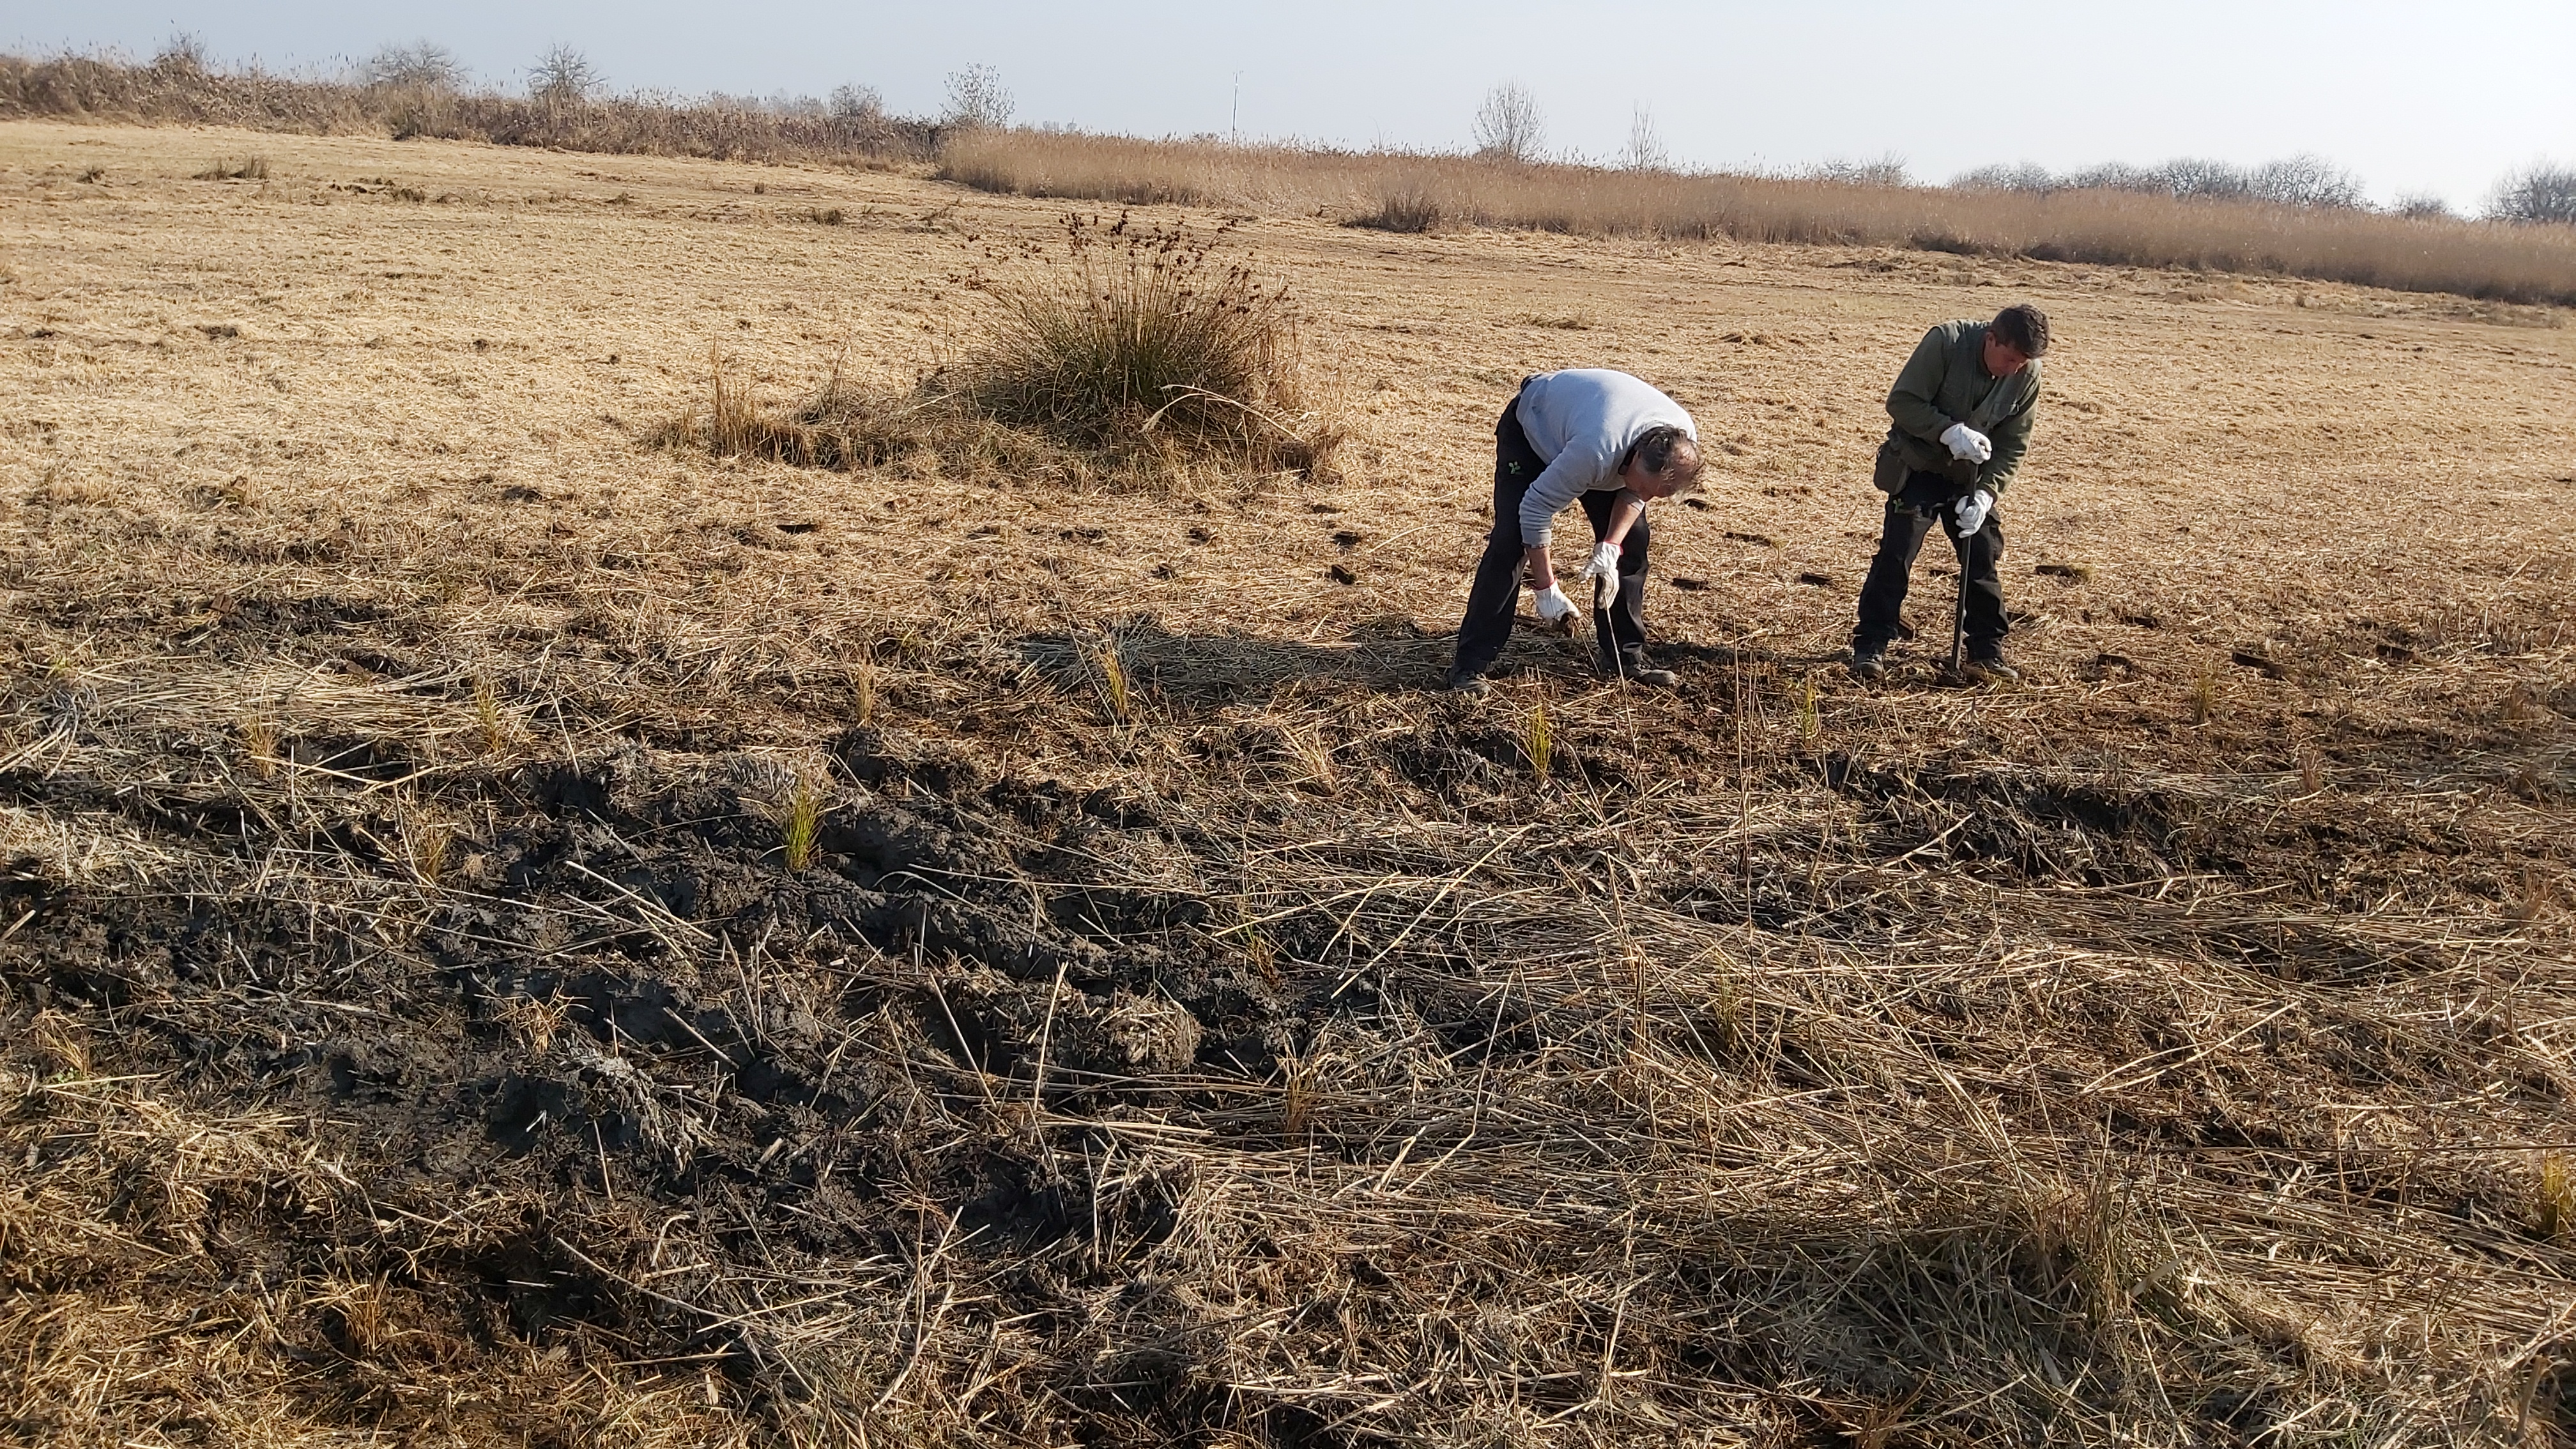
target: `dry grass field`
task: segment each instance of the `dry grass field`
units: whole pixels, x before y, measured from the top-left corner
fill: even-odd
[[[2345,286],[1883,250],[1464,231],[1411,237],[1238,212],[1223,245],[1290,289],[1312,388],[1347,439],[1315,477],[1195,468],[1139,490],[916,449],[849,473],[707,452],[710,361],[772,409],[839,379],[898,397],[990,325],[987,259],[1061,236],[1061,206],[885,175],[366,138],[0,125],[0,651],[0,1423],[23,1444],[2556,1444],[2576,1432],[2576,676],[2576,339],[2559,311]],[[1668,387],[1720,447],[1705,507],[1658,514],[1650,616],[1684,688],[1646,696],[1596,684],[1574,644],[1524,635],[1489,699],[1434,692],[1485,520],[1494,416],[1525,372],[1575,363],[1626,367]],[[1833,666],[1877,524],[1867,472],[1886,384],[1923,327],[2012,299],[2044,305],[2059,333],[2032,458],[2002,506],[2019,688],[1941,687],[1950,582],[1926,559],[1897,677],[1862,688]]]

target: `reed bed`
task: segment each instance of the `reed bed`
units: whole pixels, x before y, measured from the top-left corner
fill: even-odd
[[[2288,207],[2232,200],[2182,200],[2108,189],[2029,193],[1857,184],[1832,180],[1495,162],[1467,157],[1146,140],[1052,132],[977,132],[943,141],[939,174],[988,191],[1138,204],[1168,202],[1329,216],[1401,232],[1472,226],[1763,243],[1868,244],[2118,265],[2275,274],[2528,303],[2576,304],[2576,228],[2409,218],[2345,209]]]
[[[430,87],[366,84],[249,71],[221,72],[186,63],[129,64],[112,59],[69,55],[44,59],[0,55],[0,117],[144,124],[208,125],[311,134],[372,133],[618,154],[695,157],[772,163],[814,162],[868,168],[921,163],[937,149],[937,126],[876,114],[842,117],[780,113],[735,103],[640,95],[571,99],[524,98]]]

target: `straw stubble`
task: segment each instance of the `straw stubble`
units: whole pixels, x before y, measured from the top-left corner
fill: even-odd
[[[1268,228],[1263,255],[1317,307],[1362,413],[1349,482],[1087,492],[890,453],[824,473],[791,456],[652,446],[655,421],[710,404],[707,347],[723,342],[725,387],[789,398],[820,377],[907,397],[944,226],[1053,244],[1054,208],[871,178],[621,157],[612,183],[583,158],[352,138],[261,138],[275,196],[187,179],[225,139],[96,128],[0,133],[16,175],[69,153],[185,205],[106,211],[5,193],[61,317],[0,359],[27,408],[0,448],[34,480],[11,534],[1,894],[0,1373],[40,1443],[121,1443],[188,1421],[253,1446],[376,1433],[466,1442],[1060,1442],[1720,1443],[1920,1434],[1964,1441],[2508,1443],[2564,1421],[2569,840],[2568,344],[2393,294],[2179,296],[2206,278],[2027,267],[2068,337],[2014,523],[2036,556],[2093,560],[2092,576],[2010,579],[2025,689],[1982,695],[1850,684],[1831,670],[1856,578],[1879,507],[1863,481],[1888,374],[1927,322],[1964,307],[1955,276],[1872,252]],[[1602,688],[1574,642],[1524,637],[1489,700],[1433,693],[1489,497],[1493,413],[1572,333],[1528,318],[1595,317],[1583,350],[1685,392],[1775,546],[1751,557],[1693,510],[1657,520],[1657,566],[1710,584],[1650,596],[1674,694]],[[2373,467],[2326,440],[2399,406],[2456,420],[2440,471]],[[184,264],[243,334],[126,347],[172,305],[157,269]],[[395,174],[473,206],[322,188]],[[315,284],[273,294],[244,259],[291,259]],[[811,855],[785,851],[797,782],[810,782]],[[316,258],[315,215],[370,244]],[[2187,488],[2193,548],[2175,550],[2169,490]],[[1635,321],[1640,278],[1685,327]],[[451,832],[433,872],[404,830]],[[358,338],[325,368],[299,337]],[[2363,496],[2386,529],[2335,529]]]

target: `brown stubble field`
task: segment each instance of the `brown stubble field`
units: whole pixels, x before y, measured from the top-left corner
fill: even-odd
[[[1336,480],[1202,478],[1162,494],[1067,493],[917,458],[851,476],[658,442],[707,396],[710,352],[778,405],[841,375],[897,389],[972,343],[984,249],[1057,234],[1062,208],[893,176],[381,140],[15,124],[0,129],[0,584],[10,681],[0,739],[0,1089],[0,1380],[29,1442],[311,1442],[368,1430],[482,1442],[2193,1442],[2546,1442],[2576,1418],[2570,790],[2576,788],[2576,339],[2559,311],[2301,282],[1911,252],[1493,233],[1392,237],[1308,217],[1238,216],[1227,240],[1293,289],[1309,365],[1351,431]],[[1525,372],[1616,365],[1666,385],[1721,445],[1706,507],[1658,514],[1652,617],[1686,688],[1645,699],[1593,684],[1570,645],[1531,639],[1491,700],[1432,694],[1485,520],[1493,417]],[[2004,505],[2018,689],[1937,688],[1950,581],[1918,569],[1910,674],[1864,689],[1832,667],[1877,527],[1867,470],[1887,380],[1929,323],[2039,302],[2059,333],[2034,451]],[[193,179],[256,153],[266,179]]]

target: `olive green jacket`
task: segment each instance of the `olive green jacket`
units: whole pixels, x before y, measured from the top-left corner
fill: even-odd
[[[2041,383],[2041,364],[2035,358],[2014,376],[1997,380],[1984,371],[1982,352],[1987,324],[1961,319],[1930,328],[1901,371],[1885,403],[1894,424],[1879,451],[1875,480],[1883,491],[1900,492],[1909,471],[1945,475],[1961,493],[1979,486],[2000,497],[2026,451]],[[1959,421],[1986,435],[1992,444],[1991,458],[1982,467],[1952,458],[1939,436]]]

